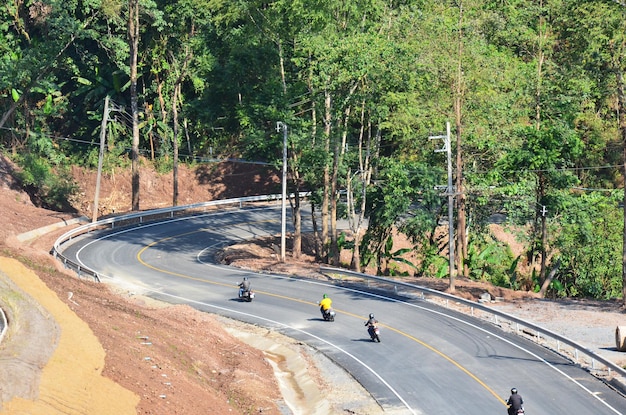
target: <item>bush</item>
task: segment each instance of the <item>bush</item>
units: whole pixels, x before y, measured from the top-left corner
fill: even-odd
[[[48,160],[44,158],[30,154],[20,157],[17,161],[22,170],[17,175],[25,190],[30,196],[34,204],[38,206],[53,210],[62,211],[73,210],[70,202],[72,197],[78,192],[78,188],[67,168],[58,167],[54,169]]]

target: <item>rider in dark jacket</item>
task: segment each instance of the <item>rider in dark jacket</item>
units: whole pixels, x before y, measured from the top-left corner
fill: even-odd
[[[247,277],[244,277],[243,282],[242,281],[239,285],[240,288],[239,293],[239,297],[241,298],[245,292],[249,292],[250,290],[250,282]]]
[[[522,404],[523,406],[523,401],[522,397],[518,392],[516,388],[512,388],[511,391],[511,395],[507,401],[508,409],[508,414],[511,415],[516,415],[518,412],[518,410],[523,409]]]
[[[376,326],[378,322],[375,318],[373,313],[369,313],[369,319],[366,321],[364,325],[367,326],[368,333],[370,334],[370,337],[374,338],[373,333],[374,329]]]

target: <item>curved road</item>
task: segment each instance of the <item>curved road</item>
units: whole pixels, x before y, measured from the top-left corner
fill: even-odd
[[[114,280],[116,285],[126,285],[133,291],[172,303],[187,303],[198,309],[274,329],[317,348],[351,373],[377,400],[387,410],[394,413],[441,415],[458,414],[477,415],[506,413],[505,400],[511,387],[516,386],[524,398],[527,415],[576,414],[604,415],[626,413],[626,399],[602,382],[558,355],[516,336],[505,333],[486,323],[415,298],[390,297],[388,293],[372,293],[361,287],[249,272],[215,264],[211,259],[216,248],[243,240],[280,232],[280,210],[276,208],[254,208],[180,218],[143,226],[88,235],[65,247],[64,254]],[[316,304],[325,292],[332,298],[337,315],[335,322],[323,322]],[[257,294],[252,304],[237,301],[237,284],[248,275]],[[381,323],[381,343],[371,343],[363,324],[371,311]]]

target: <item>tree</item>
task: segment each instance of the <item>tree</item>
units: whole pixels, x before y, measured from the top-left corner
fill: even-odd
[[[385,157],[378,160],[376,167],[378,172],[376,184],[368,189],[367,202],[367,212],[369,223],[362,245],[362,251],[366,253],[362,260],[366,264],[372,260],[376,261],[378,274],[386,273],[386,266],[383,262],[391,257],[396,258],[388,241],[396,230],[405,234],[413,241],[416,246],[427,244],[430,236],[429,231],[435,228],[439,212],[442,206],[442,201],[435,186],[442,172],[423,164],[413,162],[402,162],[392,158]]]
[[[621,170],[622,178],[626,177],[626,99],[624,75],[626,71],[626,61],[624,57],[626,53],[626,7],[620,2],[615,1],[611,3],[596,1],[585,2],[577,1],[570,5],[569,10],[572,20],[565,20],[564,24],[573,36],[572,61],[586,69],[599,86],[605,86],[603,97],[614,98],[617,105],[614,112],[607,113],[606,117],[614,120],[617,124],[616,137],[620,143],[622,150]],[[622,298],[626,306],[626,209],[624,209],[624,223],[622,247]],[[626,187],[623,194],[626,203]]]
[[[137,79],[138,53],[140,35],[139,16],[139,0],[129,0],[128,7],[128,37],[130,52],[130,59],[129,63],[130,71],[130,94],[132,125],[132,147],[131,151],[132,169],[132,210],[139,210],[139,194],[140,188],[139,165],[139,116],[137,86]]]
[[[536,254],[540,255],[542,259],[542,270],[544,270],[548,255],[547,221],[549,216],[553,216],[555,208],[554,193],[565,190],[578,183],[577,177],[568,169],[580,155],[583,149],[583,145],[576,133],[565,125],[553,125],[548,127],[546,122],[540,130],[530,126],[520,129],[519,133],[524,141],[523,147],[515,153],[510,154],[503,162],[508,170],[519,177],[530,174],[534,178],[535,184],[535,199],[533,203],[536,213],[535,228],[534,235],[541,235],[539,239],[534,237],[528,255],[531,263]],[[543,271],[540,275],[541,284],[545,280],[546,275]],[[541,231],[537,232],[536,227],[540,227]]]
[[[550,295],[562,297],[586,297],[608,299],[620,297],[622,289],[620,251],[621,230],[623,226],[621,214],[618,204],[620,196],[617,190],[610,193],[592,192],[576,195],[565,193],[559,194],[559,205],[557,213],[559,220],[551,227],[555,236],[553,241],[558,259],[561,264],[549,289]]]

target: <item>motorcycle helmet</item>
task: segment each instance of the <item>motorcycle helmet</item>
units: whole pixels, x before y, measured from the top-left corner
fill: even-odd
[[[372,313],[370,313],[369,316],[370,319],[373,319],[374,318],[374,314]]]
[[[328,297],[327,294],[323,294],[323,298],[327,298]]]
[[[244,277],[243,280],[246,281],[248,280],[248,277]]]
[[[517,394],[517,392],[518,392],[516,388],[512,388],[511,391],[512,394]]]

